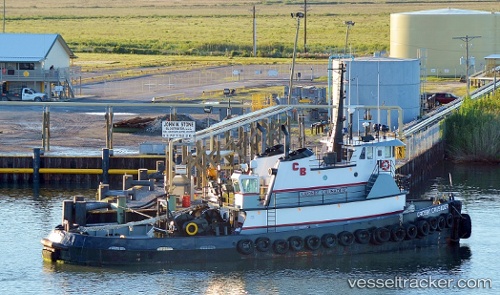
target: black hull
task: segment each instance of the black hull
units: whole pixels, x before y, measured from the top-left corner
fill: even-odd
[[[438,212],[427,211],[424,217],[423,211],[393,215],[380,218],[284,232],[272,232],[251,235],[237,234],[230,235],[159,238],[138,237],[132,238],[108,237],[97,237],[55,230],[65,236],[61,243],[53,243],[47,239],[41,240],[44,245],[43,256],[48,260],[74,264],[99,266],[160,264],[165,266],[186,263],[200,263],[279,259],[288,259],[299,257],[341,256],[368,253],[396,252],[434,246],[443,246],[449,244],[458,244],[460,239],[470,236],[470,229],[464,229],[464,217],[460,212],[461,206],[460,202],[454,201],[449,204],[449,210]],[[403,236],[395,234],[395,230],[387,237],[388,229],[395,229],[401,226],[406,230]],[[438,220],[442,221],[438,224],[434,224]]]
[[[407,250],[413,250],[426,247],[435,246],[446,246],[448,243],[447,235],[450,233],[450,229],[443,232],[436,232],[422,238],[417,238],[414,240],[407,240],[400,242],[388,242],[382,245],[364,244],[355,243],[350,246],[343,246],[337,245],[332,248],[321,247],[317,250],[304,249],[299,251],[289,250],[284,254],[278,254],[272,249],[265,252],[261,252],[256,250],[252,253],[247,255],[237,252],[236,247],[202,250],[198,249],[186,250],[159,251],[153,250],[128,250],[124,251],[110,250],[106,250],[91,248],[79,248],[71,247],[66,250],[44,249],[43,254],[45,259],[53,261],[60,261],[65,263],[94,266],[103,266],[145,264],[161,264],[166,266],[175,264],[221,262],[249,260],[287,259],[299,257],[312,257],[349,255],[373,253],[396,252]]]

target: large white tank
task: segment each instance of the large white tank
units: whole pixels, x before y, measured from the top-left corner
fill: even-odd
[[[470,74],[484,69],[485,63],[484,57],[500,52],[500,13],[496,13],[484,11],[452,9],[444,9],[398,13],[390,14],[390,57],[399,58],[422,58],[422,74],[434,76],[458,77],[466,75],[465,63],[467,57],[466,50],[466,44],[468,43],[469,54]]]
[[[345,98],[344,103],[346,119],[346,128],[349,119],[348,108],[355,110],[352,115],[354,132],[363,131],[361,127],[367,112],[362,106],[399,106],[403,111],[402,115],[404,123],[417,119],[420,114],[420,68],[418,59],[399,59],[383,57],[366,57],[347,60],[332,60],[332,87],[333,105],[337,105],[339,97],[340,78],[338,69],[341,62],[347,66],[344,75],[344,86]],[[389,126],[391,130],[398,129],[398,112],[394,110],[390,111],[375,108],[368,110],[371,117],[371,124],[381,124]]]

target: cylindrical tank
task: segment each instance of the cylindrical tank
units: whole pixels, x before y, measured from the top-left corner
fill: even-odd
[[[484,11],[453,9],[442,9],[390,14],[390,57],[399,58],[422,58],[422,71],[424,75],[455,77],[463,76],[465,73],[466,45],[468,45],[469,62],[472,72],[483,70],[485,63],[484,57],[500,52],[500,13],[496,13]]]

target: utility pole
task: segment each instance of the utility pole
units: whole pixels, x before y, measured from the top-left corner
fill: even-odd
[[[307,41],[307,8],[307,0],[304,0],[304,53],[308,52],[307,51],[307,45],[306,47]]]
[[[5,21],[6,13],[5,0],[3,2],[3,33],[5,33]]]
[[[254,4],[253,9],[253,56],[256,57],[257,55],[257,45],[256,28],[256,9]]]
[[[469,70],[470,66],[469,59],[469,41],[476,38],[481,38],[481,36],[471,36],[465,35],[467,36],[454,37],[451,39],[458,39],[464,41],[466,45],[466,77],[467,97],[470,97],[470,89]]]

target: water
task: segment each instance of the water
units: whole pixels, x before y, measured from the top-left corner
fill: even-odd
[[[463,200],[465,209],[471,215],[473,223],[472,237],[462,242],[460,247],[455,249],[446,248],[440,249],[432,248],[416,251],[337,258],[305,259],[290,261],[273,261],[253,263],[225,263],[202,265],[181,265],[169,270],[161,267],[99,268],[47,263],[42,260],[40,239],[46,235],[55,225],[60,223],[62,200],[77,194],[93,197],[95,193],[94,188],[41,188],[36,196],[31,188],[0,186],[0,243],[2,254],[0,261],[0,286],[5,294],[207,294],[354,294],[362,293],[377,294],[434,294],[499,294],[500,268],[497,251],[500,240],[498,233],[500,226],[500,166],[440,165],[435,169],[428,182],[422,185],[420,189],[413,191],[413,195],[435,196],[439,192],[454,192]],[[368,288],[370,282],[379,285],[398,281],[407,280],[406,288]],[[482,283],[476,279],[489,279],[493,288],[478,288],[474,286]],[[468,283],[474,288],[460,288],[455,285],[461,279],[463,284]],[[437,287],[438,280],[443,283],[450,282],[449,287]],[[354,283],[353,279],[359,279],[357,287],[351,288],[349,283]],[[453,186],[449,184],[448,172],[452,172]],[[418,283],[422,288],[413,288]]]

